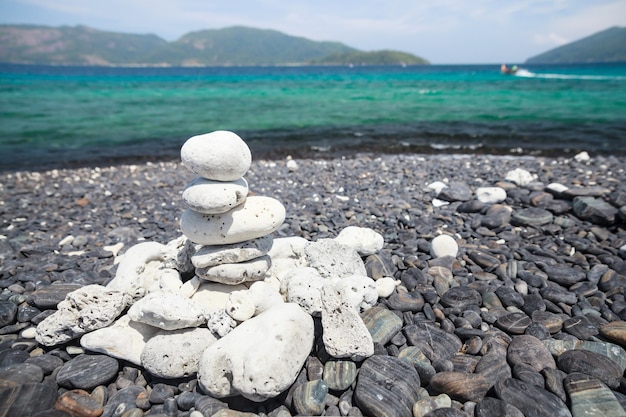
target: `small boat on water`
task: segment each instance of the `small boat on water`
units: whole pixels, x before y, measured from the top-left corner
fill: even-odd
[[[514,65],[511,67],[510,68],[505,65],[507,64],[502,64],[501,67],[501,72],[504,74],[514,74],[518,71],[518,67],[515,65]]]

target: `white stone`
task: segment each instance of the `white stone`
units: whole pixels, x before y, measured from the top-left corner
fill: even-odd
[[[341,278],[345,276],[356,275],[367,275],[364,263],[356,251],[352,248],[341,244],[332,239],[321,239],[314,242],[309,242],[304,249],[306,254],[309,266],[316,268],[322,277],[329,278]]]
[[[447,184],[441,181],[436,181],[434,182],[429,184],[426,188],[433,191],[437,195],[445,188],[449,187],[448,186]]]
[[[177,270],[182,274],[187,274],[193,272],[194,267],[191,261],[191,257],[195,252],[195,245],[183,235],[182,235],[177,238],[167,243],[165,249],[163,256],[163,267]]]
[[[480,202],[488,204],[492,204],[499,203],[505,200],[507,197],[506,191],[500,187],[480,187],[475,190],[476,197]]]
[[[226,313],[225,309],[220,309],[212,310],[205,315],[207,322],[207,328],[213,333],[219,336],[219,337],[223,337],[231,331],[237,326],[237,322],[231,317]]]
[[[230,285],[213,282],[209,282],[202,280],[202,284],[198,288],[191,298],[192,301],[201,308],[202,308],[205,313],[215,310],[224,309],[229,296],[232,292],[248,289],[243,285]]]
[[[296,303],[308,313],[312,315],[319,315],[322,309],[321,290],[327,280],[320,275],[317,269],[309,267],[295,269],[289,274],[285,275],[284,279],[281,283],[281,292],[285,295],[287,302]]]
[[[208,281],[217,282],[232,285],[240,284],[246,282],[258,281],[264,279],[266,273],[269,269],[271,265],[271,261],[270,257],[266,255],[249,261],[237,263],[222,264],[204,268],[196,268],[196,273],[199,277]]]
[[[447,256],[456,257],[458,253],[458,245],[455,239],[451,236],[442,234],[443,235],[436,236],[431,242],[431,248],[430,253],[433,258],[438,258]]]
[[[569,189],[569,187],[559,183],[551,183],[546,186],[547,191],[548,190],[557,195],[559,195]]]
[[[178,295],[183,297],[190,298],[196,293],[200,286],[203,281],[199,277],[195,276],[183,284],[178,291]]]
[[[194,328],[169,331],[161,331],[147,342],[141,354],[141,364],[151,374],[161,378],[176,378],[189,377],[195,375],[198,369],[198,363],[203,352],[218,339],[206,328]]]
[[[357,312],[366,310],[374,306],[378,299],[378,292],[376,288],[376,284],[374,280],[366,275],[352,275],[332,280],[333,284],[333,289],[340,294],[341,301],[353,307]]]
[[[131,320],[137,321],[166,330],[173,330],[190,327],[195,327],[205,322],[203,310],[190,299],[186,298],[174,293],[169,293],[162,291],[151,292],[131,306],[127,313]]]
[[[266,255],[272,247],[273,239],[272,235],[267,235],[258,238],[238,243],[223,245],[213,245],[199,246],[196,252],[191,258],[193,265],[197,268],[204,268],[221,264],[230,263],[236,263],[248,261]]]
[[[179,292],[179,291],[183,284],[180,274],[177,270],[173,269],[165,268],[161,270],[159,277],[158,289],[168,291],[175,292]]]
[[[321,315],[321,320],[323,332],[322,337],[326,351],[332,356],[336,358],[350,358],[355,361],[360,361],[374,354],[374,345],[372,337],[369,331],[363,322],[358,313],[348,302],[343,299],[343,295],[330,286],[325,286],[322,291],[322,299],[323,303]]]
[[[303,366],[312,348],[314,339],[314,326],[312,317],[301,309],[297,304],[285,303],[273,307],[257,316],[242,323],[205,350],[199,362],[198,381],[202,390],[215,398],[220,398],[241,395],[251,400],[260,402],[275,397],[292,385]]]
[[[248,185],[246,181],[243,177],[233,181],[217,181],[209,180],[201,177],[197,177],[186,186],[183,192],[182,197],[183,202],[186,207],[197,212],[208,214],[216,214],[223,213],[232,209],[244,202],[248,194]]]
[[[266,279],[271,278],[281,283],[285,276],[295,269],[308,266],[304,247],[310,242],[302,237],[292,236],[294,237],[275,238],[271,249],[268,254],[271,258],[272,264],[266,275]]]
[[[255,314],[255,306],[251,296],[248,294],[248,290],[243,291],[235,291],[230,294],[226,303],[225,310],[227,314],[235,320],[240,321],[244,321],[250,319]]]
[[[249,295],[254,303],[255,309],[254,315],[257,315],[278,304],[284,303],[283,297],[278,290],[270,283],[263,281],[259,281],[253,283],[248,290]]]
[[[192,137],[181,146],[181,160],[184,166],[199,176],[212,180],[225,181],[232,181],[244,176],[251,166],[251,152],[246,143],[235,133],[227,131],[216,131],[209,133]]]
[[[515,183],[519,186],[523,186],[527,185],[535,180],[537,176],[524,169],[521,168],[517,168],[508,172],[507,172],[505,176],[505,180]]]
[[[225,213],[219,214],[202,214],[188,209],[184,211],[181,217],[180,226],[183,234],[195,243],[203,245],[222,245],[242,242],[258,238],[272,233],[282,225],[286,215],[284,206],[274,198],[262,196],[249,196],[243,204]]]
[[[574,159],[579,162],[587,162],[591,159],[589,154],[585,151],[583,151],[574,156]]]
[[[289,159],[286,164],[288,170],[291,172],[297,171],[299,168],[299,167],[296,161],[292,159]]]
[[[385,298],[389,297],[392,294],[396,287],[397,281],[390,277],[384,277],[375,281],[376,286],[376,290],[378,294],[378,297]]]
[[[36,327],[27,327],[26,329],[22,330],[19,334],[21,338],[28,339],[34,339],[36,336]]]
[[[104,328],[93,331],[82,336],[80,343],[83,348],[91,351],[105,354],[112,357],[128,361],[136,365],[141,365],[141,354],[147,341],[157,333],[160,329],[146,324],[130,320],[129,315],[124,315],[109,327]]]
[[[107,285],[108,289],[125,292],[130,295],[135,300],[144,296],[146,292],[146,288],[151,286],[154,282],[158,282],[158,269],[163,265],[164,255],[166,251],[166,246],[156,242],[142,242],[129,248],[120,259],[115,276]]]
[[[381,234],[369,228],[352,226],[348,226],[340,231],[339,235],[334,239],[339,243],[348,246],[356,250],[359,255],[366,256],[377,253],[384,247],[384,239]]]
[[[38,324],[36,338],[37,342],[46,346],[51,346],[71,340],[91,331],[105,327],[112,323],[133,300],[128,294],[102,286],[93,284],[85,286],[68,293],[63,301],[57,305],[57,311]]]

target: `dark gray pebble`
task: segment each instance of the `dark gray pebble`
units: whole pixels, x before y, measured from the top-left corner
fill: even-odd
[[[619,210],[605,201],[597,198],[589,197],[574,197],[572,209],[574,213],[580,218],[601,225],[610,225],[614,223]]]
[[[0,301],[0,328],[13,323],[15,320],[18,308],[18,307],[15,303],[8,301]]]
[[[122,389],[113,394],[107,403],[101,416],[102,417],[120,417],[126,412],[135,408],[135,404],[140,394],[145,394],[145,388],[134,385]]]
[[[615,389],[619,387],[622,375],[622,369],[616,362],[601,354],[587,350],[581,349],[572,349],[564,352],[558,357],[557,362],[558,368],[569,374],[575,372],[583,373],[600,380],[610,388]]]
[[[520,335],[514,337],[507,349],[507,358],[511,365],[527,365],[532,367],[535,371],[539,372],[546,368],[556,368],[556,364],[552,355],[543,342],[535,337],[528,335]]]
[[[512,405],[505,402],[499,399],[491,397],[485,397],[476,404],[475,411],[475,417],[524,417],[523,413],[518,409]]]
[[[452,287],[441,296],[441,304],[447,307],[453,307],[461,309],[465,309],[471,306],[479,306],[482,302],[481,294],[476,290],[467,286],[459,286],[455,287]]]
[[[442,407],[444,408],[439,408],[431,411],[424,415],[424,417],[470,417],[465,411],[450,407]]]
[[[12,417],[32,417],[38,413],[52,408],[56,402],[57,392],[55,388],[48,384],[35,382],[30,382],[20,383],[0,378],[0,410],[3,416]]]
[[[428,322],[420,322],[412,325],[404,326],[403,331],[410,345],[418,347],[431,361],[450,358],[459,352],[462,346],[462,342],[459,337],[451,333],[445,331],[433,324]]]
[[[68,388],[78,388],[88,390],[100,385],[106,384],[114,379],[117,374],[119,368],[119,364],[117,360],[111,357],[104,355],[94,355],[82,354],[64,364],[56,376],[57,383],[61,386]]]
[[[0,379],[13,381],[17,383],[40,382],[44,379],[44,374],[43,369],[34,364],[24,363],[14,364],[0,367]]]
[[[436,393],[444,393],[448,395],[453,399],[464,402],[467,401],[478,401],[484,397],[491,385],[485,374],[477,373],[458,372],[454,371],[451,372],[445,371],[436,374],[430,379],[429,389]]]
[[[590,340],[599,333],[599,326],[593,323],[590,319],[585,316],[581,315],[582,316],[576,316],[568,319],[563,322],[563,330],[581,340]]]
[[[571,403],[571,411],[574,416],[591,416],[614,417],[624,416],[626,413],[612,391],[603,384],[597,379],[581,373],[572,373],[565,378],[564,385]]]
[[[79,284],[65,283],[57,283],[39,288],[28,297],[28,303],[42,310],[56,308],[57,304],[65,299],[67,294],[83,286]]]
[[[571,417],[572,415],[566,404],[558,397],[552,393],[546,390],[531,384],[526,383],[513,378],[510,378],[496,383],[495,388],[496,395],[505,402],[512,405],[520,410],[526,416],[565,417]]]
[[[496,326],[507,333],[520,335],[524,333],[526,329],[532,322],[531,318],[525,314],[521,312],[511,312],[513,313],[508,313],[498,318],[495,323]]]
[[[396,292],[391,295],[386,301],[387,306],[392,310],[418,312],[423,308],[424,304],[424,299],[420,293],[415,291],[410,292],[404,292],[400,293]]]
[[[527,226],[540,226],[552,222],[553,218],[553,214],[547,210],[537,207],[531,207],[527,208],[516,210],[512,213],[511,220],[512,224]]]

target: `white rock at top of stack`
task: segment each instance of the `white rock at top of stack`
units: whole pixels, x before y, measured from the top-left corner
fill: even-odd
[[[251,152],[246,143],[235,133],[228,131],[215,131],[210,133],[192,137],[185,142],[181,149],[181,159],[184,166],[199,176],[210,180],[225,181],[233,181],[242,177],[249,169],[251,165]]]
[[[201,177],[195,177],[186,187],[182,195],[182,200],[186,207],[197,212],[205,214],[217,214],[226,212],[245,202],[248,192],[248,185],[246,180],[242,177],[232,181],[219,181],[211,180]]]

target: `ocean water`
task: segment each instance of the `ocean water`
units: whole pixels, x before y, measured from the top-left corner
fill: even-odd
[[[247,141],[255,157],[348,155],[360,152],[438,152],[514,154],[570,154],[584,150],[593,153],[626,155],[626,63],[620,64],[551,65],[521,65],[516,75],[501,75],[498,65],[482,65],[354,67],[270,67],[146,68],[67,67],[0,65],[0,169],[30,169],[88,164],[105,164],[135,159],[176,158],[181,145],[191,136],[221,129],[234,131]]]

